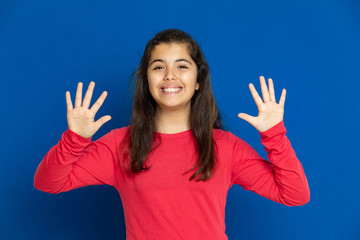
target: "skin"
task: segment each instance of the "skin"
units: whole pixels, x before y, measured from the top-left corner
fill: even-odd
[[[249,84],[249,88],[255,102],[258,108],[259,113],[257,117],[251,116],[247,114],[243,113],[239,113],[238,117],[248,122],[253,126],[260,132],[266,131],[277,124],[283,120],[285,99],[286,95],[286,89],[283,89],[279,102],[280,103],[276,103],[273,80],[270,77],[268,80],[269,88],[268,90],[264,76],[260,76],[260,82],[263,99],[262,100],[252,83]]]
[[[74,108],[71,99],[70,93],[68,90],[66,93],[67,115],[68,126],[70,130],[85,138],[89,138],[93,136],[102,125],[111,119],[111,116],[107,115],[102,117],[95,122],[94,119],[97,112],[102,105],[107,95],[105,90],[98,99],[93,105],[89,110],[89,108],[93,92],[95,86],[95,82],[91,81],[89,85],[82,103],[82,89],[83,85],[82,82],[79,82],[77,88]]]
[[[147,75],[150,92],[157,104],[155,119],[158,132],[165,133],[176,133],[188,130],[190,129],[189,117],[191,105],[190,102],[195,91],[199,89],[199,85],[197,82],[197,67],[188,52],[186,44],[173,43],[169,44],[163,43],[156,46],[151,53]],[[169,84],[174,84],[182,87],[181,93],[173,94],[164,94],[160,88]]]
[[[150,91],[158,105],[156,115],[157,131],[163,133],[175,133],[184,131],[190,129],[188,119],[190,111],[190,100],[194,93],[199,87],[196,81],[196,76],[197,72],[196,65],[192,60],[185,47],[180,44],[160,44],[153,50],[150,63],[157,58],[163,61],[157,61],[149,66],[148,72],[148,76]],[[70,92],[66,91],[67,116],[68,126],[70,130],[85,138],[89,138],[93,136],[101,126],[112,118],[108,115],[102,117],[96,121],[93,121],[97,112],[104,102],[107,95],[105,90],[89,110],[89,108],[95,84],[92,80],[89,85],[83,101],[82,100],[82,82],[78,83],[75,99],[74,107],[71,100]],[[258,116],[254,117],[244,113],[239,113],[238,117],[248,122],[260,132],[266,131],[283,120],[286,92],[283,88],[279,103],[276,103],[273,80],[269,77],[268,82],[268,89],[264,76],[259,76],[262,95],[262,100],[252,83],[249,84],[250,91],[259,111]],[[183,92],[177,95],[173,95],[165,96],[161,94],[160,86],[165,83],[176,83],[183,87]],[[179,59],[187,59],[190,63],[183,61],[176,61]],[[185,64],[188,68],[184,68]]]

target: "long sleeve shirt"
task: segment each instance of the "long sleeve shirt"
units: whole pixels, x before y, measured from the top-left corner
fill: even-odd
[[[149,170],[136,175],[127,175],[120,165],[119,152],[119,146],[125,135],[128,127],[119,128],[111,131],[96,141],[91,141],[91,138],[84,138],[68,129],[63,134],[58,143],[51,148],[39,165],[34,178],[34,185],[38,190],[56,194],[89,185],[107,184],[116,188],[120,195],[124,211],[127,240],[164,239],[192,239],[223,240],[228,239],[225,233],[225,208],[227,194],[232,185],[237,184],[266,198],[290,206],[296,206],[306,204],[309,200],[310,194],[307,180],[302,167],[286,135],[286,130],[283,121],[264,132],[260,132],[261,141],[267,152],[268,161],[260,157],[252,147],[241,139],[229,132],[218,129],[213,129],[213,137],[217,147],[217,159],[214,175],[206,182],[188,181],[196,170],[183,174],[188,170],[192,168],[196,162],[196,142],[191,130],[173,134],[155,133],[161,141],[160,146],[150,154],[147,160],[147,166],[152,166]]]

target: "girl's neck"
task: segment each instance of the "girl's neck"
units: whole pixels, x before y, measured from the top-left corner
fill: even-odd
[[[160,133],[164,133],[169,134],[182,132],[190,129],[189,114],[190,116],[190,109],[186,110],[165,110],[158,108],[156,113],[155,116],[156,127],[156,131]]]

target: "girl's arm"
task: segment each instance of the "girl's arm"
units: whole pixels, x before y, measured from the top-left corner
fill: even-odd
[[[34,177],[34,185],[36,189],[46,192],[54,194],[71,190],[77,188],[89,185],[98,185],[103,184],[114,185],[114,170],[117,166],[116,159],[116,153],[115,130],[105,135],[96,141],[91,142],[91,138],[84,138],[69,129],[63,133],[57,145],[53,146],[41,162],[38,167]]]
[[[249,190],[269,199],[288,206],[297,206],[306,204],[310,198],[310,192],[307,180],[303,168],[294,151],[286,135],[286,130],[282,121],[265,132],[260,133],[261,137],[261,141],[267,152],[267,156],[270,161],[263,160],[252,147],[244,141],[236,137],[233,157],[234,161],[232,176],[232,183],[241,185],[244,189]]]
[[[112,171],[113,171],[116,157],[115,140],[113,132],[109,133],[95,142],[91,142],[91,138],[102,125],[111,119],[109,115],[101,117],[98,121],[94,121],[95,115],[105,100],[107,92],[103,92],[93,106],[89,109],[95,83],[91,82],[82,102],[82,82],[78,83],[75,99],[75,105],[73,106],[70,95],[70,92],[66,92],[67,115],[68,129],[62,136],[58,144],[51,148],[38,167],[34,179],[34,186],[40,190],[52,193],[57,193],[87,185],[96,184],[114,184]]]
[[[285,134],[286,130],[283,124],[284,107],[286,94],[286,89],[283,90],[278,104],[276,101],[273,80],[269,77],[268,82],[269,88],[268,88],[264,77],[260,76],[260,83],[263,100],[258,94],[253,84],[249,84],[250,91],[257,106],[259,111],[258,116],[254,117],[244,113],[239,113],[238,116],[253,125],[259,132],[261,136],[261,141],[268,153],[269,162],[261,158],[249,145],[242,141],[238,141],[236,149],[242,152],[235,155],[235,160],[233,176],[233,182],[241,184],[246,189],[254,191],[261,195],[278,202],[291,206],[304,204],[308,202],[310,196],[308,184],[303,169],[292,148],[290,142]]]

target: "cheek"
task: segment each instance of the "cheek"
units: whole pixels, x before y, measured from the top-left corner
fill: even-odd
[[[150,90],[155,84],[155,79],[153,75],[151,74],[147,74],[148,83]]]
[[[189,84],[194,85],[192,86],[196,87],[197,81],[197,73],[191,72],[193,73],[190,73],[187,77]]]
[[[197,70],[197,68],[196,70],[192,72],[193,76],[193,79],[196,83],[197,81],[198,74]]]
[[[155,76],[149,75],[147,76],[148,80],[147,79],[148,83],[148,90],[153,97],[154,97],[154,93],[156,96],[157,91],[158,81],[155,80],[157,79],[153,77]]]

